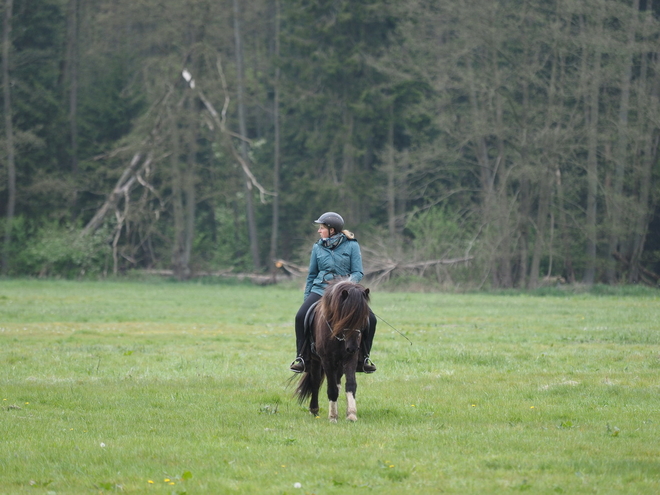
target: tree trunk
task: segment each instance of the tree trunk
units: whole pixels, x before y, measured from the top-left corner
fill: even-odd
[[[564,151],[559,143],[559,137],[561,130],[559,126],[555,126],[555,132],[558,149],[562,150],[561,154],[557,155],[555,167],[555,182],[557,193],[558,225],[560,232],[561,251],[563,259],[563,267],[562,272],[567,282],[572,284],[576,281],[573,260],[572,246],[574,239],[574,235],[569,229],[566,206],[564,187],[562,177],[562,161],[564,158]],[[567,80],[565,56],[562,52],[558,50],[556,55],[558,66],[558,88],[566,88]],[[567,112],[561,100],[558,100],[557,115],[563,115]],[[548,124],[554,122],[555,118],[549,115]]]
[[[490,272],[493,286],[498,287],[500,283],[498,276],[498,253],[499,249],[497,237],[497,232],[492,233],[496,214],[495,208],[497,204],[493,184],[494,180],[490,162],[486,140],[482,133],[483,119],[480,108],[476,85],[476,78],[473,67],[476,63],[474,55],[467,63],[467,71],[470,105],[472,120],[472,140],[473,152],[477,162],[479,172],[481,205],[480,212],[483,224],[489,234],[487,240],[489,250],[487,272]]]
[[[643,252],[650,219],[653,207],[651,199],[651,187],[653,167],[658,163],[658,151],[660,143],[660,134],[651,127],[647,125],[643,133],[644,137],[642,141],[643,151],[641,155],[637,181],[639,192],[636,198],[638,202],[633,222],[628,279],[628,283],[638,283],[640,279],[640,260]],[[649,93],[646,86],[648,67],[648,57],[643,55],[638,87],[639,98],[638,105],[640,112],[646,113],[650,116],[656,116],[660,110],[660,75],[657,71]],[[651,57],[657,67],[660,60],[660,52],[656,51]],[[652,18],[649,10],[647,22],[651,22]],[[652,117],[644,119],[646,122],[652,121]]]
[[[538,209],[536,223],[536,236],[532,258],[530,273],[530,288],[536,288],[538,285],[541,256],[545,242],[547,221],[550,210],[551,191],[552,185],[552,177],[549,171],[544,167],[540,181],[540,188]]]
[[[395,239],[396,233],[396,201],[395,178],[396,166],[394,156],[394,119],[393,102],[390,107],[390,123],[388,131],[387,158],[387,206],[388,228],[390,240]]]
[[[184,174],[183,189],[185,204],[184,206],[185,218],[182,266],[184,267],[184,278],[189,278],[192,272],[190,264],[195,231],[196,191],[195,187],[196,177],[197,128],[192,124],[195,122],[194,115],[190,115],[191,119],[188,140],[187,164]],[[190,109],[191,112],[195,110]]]
[[[572,243],[572,237],[568,229],[568,225],[564,197],[564,188],[562,182],[562,176],[560,168],[557,168],[555,173],[556,177],[557,196],[559,215],[559,226],[561,233],[561,237],[563,260],[563,271],[566,281],[571,284],[575,282],[575,273],[573,265],[571,245]]]
[[[196,125],[197,121],[196,100],[191,94],[185,96],[178,115],[173,115],[172,130],[172,197],[175,229],[173,251],[173,270],[176,277],[180,280],[185,280],[191,277],[192,272],[190,264],[195,230],[196,193],[195,189],[197,141],[198,130]]]
[[[79,0],[69,0],[67,44],[67,62],[69,89],[69,121],[71,169],[74,186],[71,201],[71,215],[73,221],[76,217],[77,187],[76,181],[78,173],[78,126],[77,124],[78,104],[78,4]]]
[[[541,259],[546,236],[546,226],[548,217],[550,213],[552,192],[555,179],[552,164],[547,164],[541,163],[542,169],[539,182],[539,194],[536,224],[536,233],[530,272],[529,287],[534,289],[538,286],[540,266]],[[554,118],[555,94],[555,87],[557,79],[557,70],[556,49],[552,53],[556,56],[551,59],[552,66],[550,79],[548,89],[548,100],[545,127],[545,132],[550,136],[555,136],[550,130]],[[547,155],[551,161],[556,159],[555,150],[559,147],[554,138],[550,138],[551,145],[549,147],[552,151]]]
[[[638,198],[639,204],[633,231],[632,246],[630,257],[630,269],[628,277],[628,282],[637,284],[640,280],[640,261],[643,251],[650,218],[649,212],[651,211],[650,190],[652,171],[653,166],[658,163],[658,148],[660,136],[649,136],[646,154],[643,158],[640,185],[640,189]]]
[[[4,238],[4,247],[2,259],[2,273],[6,275],[9,269],[11,240],[12,236],[12,229],[15,211],[16,195],[16,181],[15,158],[12,112],[9,72],[9,59],[11,43],[11,26],[12,18],[13,0],[5,0],[5,14],[3,22],[3,44],[2,51],[3,55],[2,66],[3,88],[5,123],[5,131],[7,162],[8,197],[5,229]]]
[[[505,129],[503,117],[502,98],[500,92],[495,92],[494,96],[495,106],[495,129],[497,149],[497,157],[494,163],[493,179],[498,205],[497,209],[498,241],[499,248],[498,263],[498,278],[500,287],[513,288],[512,253],[512,234],[513,230],[511,226],[510,213],[511,209],[508,192],[508,179],[506,171],[506,150],[503,136]],[[491,55],[492,70],[494,75],[494,83],[497,88],[501,87],[501,82],[498,58],[498,50],[493,47]]]
[[[585,120],[587,124],[587,154],[587,198],[586,221],[586,234],[587,238],[586,249],[586,265],[583,282],[587,284],[593,284],[595,280],[597,245],[597,205],[598,183],[598,155],[597,157],[600,83],[601,48],[598,42],[594,44],[593,65],[589,75],[583,75],[590,83],[588,91],[585,97]],[[599,38],[602,31],[602,25],[601,20],[597,19],[598,24],[597,31]],[[583,57],[588,57],[589,49],[585,42]]]
[[[275,69],[274,86],[273,117],[274,127],[274,155],[273,188],[272,223],[272,229],[269,262],[274,276],[276,268],[274,262],[278,257],[279,216],[280,164],[280,132],[279,113],[280,69],[278,60],[278,64]],[[280,0],[275,0],[275,58],[279,60],[280,50]]]
[[[180,116],[171,115],[171,144],[172,148],[171,159],[171,179],[172,201],[174,228],[172,248],[172,268],[176,277],[181,280],[186,278],[185,247],[185,222],[183,192],[183,177],[180,160],[181,152],[180,145],[179,120]]]
[[[633,57],[637,25],[636,21],[639,9],[639,0],[633,0],[631,19],[629,25],[625,59],[621,83],[621,95],[618,120],[618,142],[616,152],[614,181],[611,202],[612,207],[611,218],[611,228],[609,244],[609,254],[607,262],[606,274],[608,283],[615,283],[616,279],[614,253],[620,251],[619,245],[620,239],[623,234],[623,186],[626,161],[628,153],[628,120],[630,92],[632,79]]]
[[[240,13],[238,0],[233,0],[234,22],[234,30],[236,51],[237,73],[237,92],[240,136],[247,139],[246,117],[245,115],[244,92],[245,88],[244,75],[244,61],[242,47],[242,37],[240,27]],[[246,209],[250,250],[254,269],[258,271],[262,268],[259,255],[256,222],[254,210],[254,200],[250,178],[246,175],[245,185],[246,201]],[[247,143],[243,138],[241,141],[241,155],[244,161],[248,163]]]
[[[342,151],[342,161],[341,184],[340,193],[346,216],[353,224],[358,223],[360,219],[359,200],[353,188],[352,181],[355,170],[355,149],[353,143],[354,126],[355,124],[353,113],[344,99],[343,114],[344,133]]]
[[[523,288],[527,287],[528,277],[529,233],[529,225],[531,222],[531,202],[530,185],[531,165],[529,162],[529,153],[527,140],[528,128],[529,100],[529,86],[527,81],[523,78],[522,85],[522,107],[520,149],[522,175],[521,179],[520,194],[521,197],[519,210],[520,214],[519,224],[520,238],[520,261],[518,283],[519,287]],[[539,242],[538,231],[535,243],[535,249]],[[533,277],[533,267],[532,269],[532,279]]]

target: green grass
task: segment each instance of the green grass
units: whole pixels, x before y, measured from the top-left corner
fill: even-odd
[[[649,493],[660,493],[660,298],[654,293],[554,294],[541,297],[522,294],[437,294],[373,293],[373,311],[407,336],[413,345],[381,321],[372,355],[380,370],[371,376],[358,375],[358,423],[328,424],[326,400],[321,400],[321,418],[314,418],[292,398],[288,367],[294,348],[292,320],[303,295],[297,288],[158,283],[35,281],[0,281],[0,494],[41,493],[264,493],[268,494],[423,493]],[[346,411],[343,393],[340,397],[340,416]]]

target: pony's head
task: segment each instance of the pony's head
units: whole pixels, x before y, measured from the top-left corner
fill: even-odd
[[[326,289],[321,301],[321,310],[332,332],[332,337],[346,341],[346,350],[350,353],[357,352],[360,342],[360,332],[367,327],[369,316],[369,289],[345,279],[339,279],[331,282]]]

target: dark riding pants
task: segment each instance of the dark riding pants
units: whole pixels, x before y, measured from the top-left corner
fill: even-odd
[[[301,356],[305,360],[309,359],[309,354],[311,342],[304,326],[306,313],[313,304],[321,299],[321,295],[311,292],[298,311],[295,318],[295,326],[296,340],[297,356]],[[363,329],[362,338],[361,351],[364,357],[369,357],[376,330],[377,318],[370,309],[369,316],[369,325],[368,329]]]

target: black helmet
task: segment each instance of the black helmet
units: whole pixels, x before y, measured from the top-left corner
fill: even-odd
[[[344,226],[344,221],[342,217],[338,214],[334,212],[326,212],[319,217],[314,223],[320,224],[324,224],[331,228],[335,229],[335,233],[338,233],[342,231]]]

